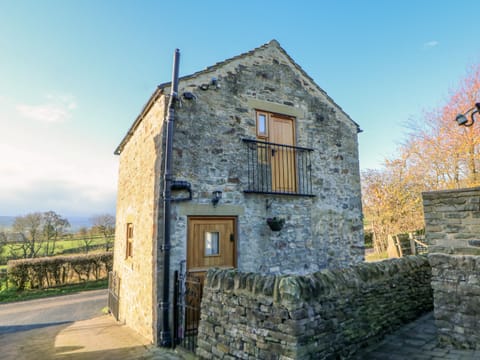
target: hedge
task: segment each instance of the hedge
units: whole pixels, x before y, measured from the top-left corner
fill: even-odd
[[[8,279],[20,290],[27,288],[47,288],[61,285],[81,283],[90,280],[98,280],[107,278],[108,272],[112,270],[113,256],[112,252],[104,252],[91,254],[63,256],[46,257],[30,259],[12,260],[8,261],[7,266]]]

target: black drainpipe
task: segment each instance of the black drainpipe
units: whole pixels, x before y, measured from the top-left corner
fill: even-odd
[[[163,202],[164,237],[161,249],[164,255],[163,270],[163,289],[162,300],[159,304],[161,320],[161,328],[159,333],[160,337],[160,345],[163,347],[170,347],[172,343],[169,320],[169,311],[170,305],[169,301],[170,293],[170,249],[171,245],[170,236],[170,214],[171,192],[172,179],[171,170],[172,157],[175,104],[178,96],[178,80],[180,53],[179,49],[176,49],[174,55],[171,89],[168,107],[166,140],[165,157],[165,162],[163,198]]]

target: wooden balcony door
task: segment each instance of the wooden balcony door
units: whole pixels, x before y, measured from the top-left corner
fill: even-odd
[[[278,147],[271,150],[271,164],[272,186],[272,191],[285,192],[290,192],[295,193],[297,189],[295,152],[293,148],[283,147]],[[290,117],[282,117],[274,114],[270,114],[269,129],[269,142],[285,145],[295,146],[294,123],[294,119]]]
[[[188,224],[187,253],[187,272],[200,278],[203,283],[206,271],[211,267],[226,268],[232,268],[236,267],[236,246],[235,242],[236,236],[236,217],[188,217]]]

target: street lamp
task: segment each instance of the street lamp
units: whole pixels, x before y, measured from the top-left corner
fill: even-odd
[[[459,126],[463,126],[468,127],[472,126],[474,124],[475,120],[474,116],[480,112],[480,102],[477,102],[474,107],[473,107],[467,111],[463,114],[458,114],[455,119]],[[467,116],[470,112],[471,113],[470,117],[470,121],[467,117]]]

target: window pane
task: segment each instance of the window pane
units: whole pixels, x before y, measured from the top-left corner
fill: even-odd
[[[257,124],[258,130],[258,134],[261,135],[265,135],[266,133],[266,115],[264,114],[258,114]]]
[[[219,233],[217,232],[205,232],[205,256],[219,255]]]

